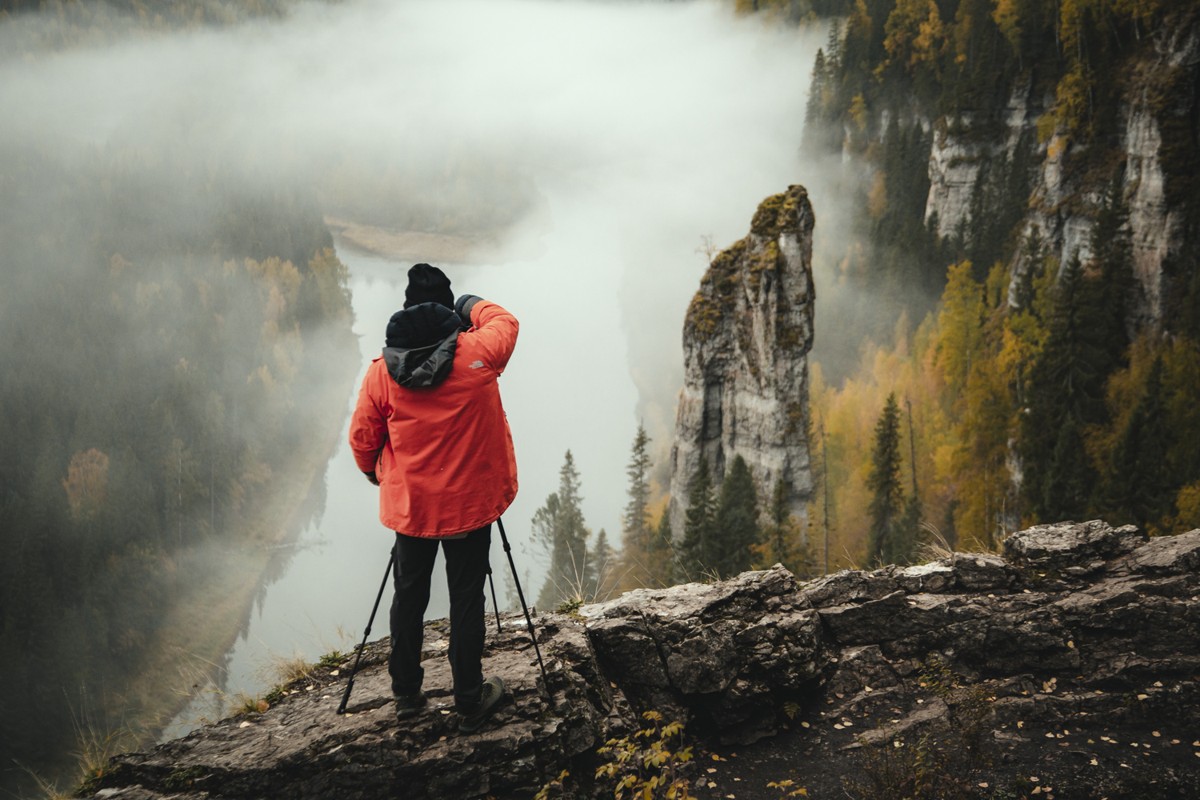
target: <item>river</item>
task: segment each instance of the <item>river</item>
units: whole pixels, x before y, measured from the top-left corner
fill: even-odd
[[[576,271],[569,292],[563,288],[563,266],[555,267],[547,256],[497,265],[443,265],[456,293],[470,292],[502,303],[517,315],[522,324],[518,347],[500,384],[513,434],[522,489],[505,518],[525,594],[532,599],[542,584],[544,561],[528,544],[529,519],[556,487],[565,451],[571,447],[584,482],[584,510],[592,529],[606,528],[612,541],[618,541],[624,466],[636,427],[636,393],[615,330],[601,343],[588,341],[598,330],[613,329],[620,316],[617,298],[618,269]],[[417,259],[390,259],[361,253],[340,242],[337,253],[348,269],[362,367],[347,398],[347,417],[339,443],[324,475],[326,498],[324,510],[280,555],[275,579],[261,589],[246,625],[206,685],[197,689],[188,705],[164,730],[162,739],[174,738],[228,713],[237,695],[260,696],[279,682],[275,669],[281,660],[299,657],[311,662],[333,649],[349,651],[360,641],[387,564],[392,535],[378,521],[377,489],[359,473],[348,445],[349,416],[363,372],[382,344],[383,330],[390,315],[402,305],[407,269]],[[499,602],[505,609],[512,594],[510,572],[497,536],[492,551]],[[441,568],[436,568],[427,619],[446,617],[449,605]],[[372,639],[387,635],[391,586],[389,581],[372,629]],[[590,484],[589,477],[603,471],[609,477]]]

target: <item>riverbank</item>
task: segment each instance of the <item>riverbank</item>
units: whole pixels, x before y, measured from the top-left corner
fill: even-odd
[[[478,264],[495,251],[500,241],[493,233],[470,237],[420,231],[394,230],[327,216],[324,221],[338,241],[365,253],[392,259],[413,259],[417,253],[421,259],[433,263]]]
[[[267,501],[257,504],[241,521],[236,539],[201,543],[175,556],[168,568],[176,574],[180,590],[170,605],[159,610],[163,618],[157,634],[144,648],[139,667],[118,685],[106,685],[93,699],[94,707],[79,712],[74,746],[55,773],[37,777],[43,788],[73,786],[103,768],[111,755],[154,745],[198,694],[221,684],[227,655],[247,629],[255,607],[266,586],[282,574],[294,553],[290,545],[296,542],[323,500],[325,472],[342,439],[357,366],[357,352],[344,360],[343,375],[328,385],[320,402],[325,410],[318,418],[330,420],[322,430],[310,430],[304,446],[288,464],[287,472],[274,472],[275,490]],[[222,697],[225,706],[234,699]]]

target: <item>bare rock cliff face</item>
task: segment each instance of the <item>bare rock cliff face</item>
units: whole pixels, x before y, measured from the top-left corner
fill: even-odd
[[[227,719],[148,752],[119,756],[88,786],[87,797],[115,800],[250,798],[528,798],[567,769],[565,798],[613,797],[613,789],[595,784],[598,745],[636,729],[639,712],[650,708],[686,724],[697,758],[681,770],[696,798],[779,798],[767,782],[793,779],[813,798],[918,796],[943,798],[1194,798],[1200,796],[1200,531],[1152,540],[1134,529],[1093,522],[1044,526],[1017,533],[1005,544],[1005,557],[957,553],[923,566],[840,572],[801,585],[782,567],[747,573],[725,582],[636,591],[572,615],[540,614],[535,623],[550,682],[542,683],[522,619],[511,617],[490,632],[483,670],[503,676],[516,698],[473,736],[457,734],[451,709],[444,622],[429,623],[426,639],[426,711],[397,725],[386,670],[387,641],[368,646],[347,716],[335,715],[348,665],[317,671],[279,691],[267,711]]]
[[[736,455],[742,456],[755,478],[763,506],[780,478],[789,487],[792,512],[801,520],[812,487],[807,436],[808,402],[808,354],[812,347],[814,295],[812,271],[813,212],[805,188],[792,185],[786,192],[763,200],[754,216],[749,234],[714,258],[687,312],[683,335],[685,374],[679,401],[670,465],[671,522],[677,537],[681,534],[689,482],[704,458],[716,484]]]
[[[1200,113],[1200,23],[1194,15],[1186,26],[1165,29],[1155,43],[1153,57],[1119,79],[1122,88],[1114,141],[1094,144],[1092,148],[1110,147],[1109,163],[1122,166],[1118,189],[1127,209],[1134,270],[1140,289],[1134,309],[1138,323],[1158,325],[1171,311],[1169,294],[1183,290],[1180,275],[1188,274],[1182,265],[1195,259],[1189,243],[1188,214],[1196,214],[1197,198],[1193,176],[1196,126]],[[1003,112],[1004,123],[997,128],[968,114],[936,122],[929,162],[930,187],[925,208],[926,224],[935,224],[939,235],[948,238],[972,223],[973,205],[989,168],[1020,162],[1022,148],[1032,148],[1032,181],[1027,210],[1018,228],[1026,240],[1036,231],[1047,251],[1065,265],[1074,254],[1086,264],[1096,215],[1108,189],[1110,169],[1074,167],[1095,156],[1059,132],[1039,142],[1038,120],[1054,106],[1053,95],[1039,96],[1026,85],[1017,86]],[[1014,280],[1028,269],[1027,254],[1018,250],[1012,265]]]

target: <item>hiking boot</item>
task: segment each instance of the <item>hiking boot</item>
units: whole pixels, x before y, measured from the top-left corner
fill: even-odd
[[[481,692],[480,701],[474,709],[466,710],[459,710],[459,719],[458,728],[460,733],[472,733],[478,730],[483,724],[502,704],[507,699],[508,695],[505,685],[499,677],[490,677],[484,681]]]
[[[419,691],[417,693],[409,695],[394,695],[395,711],[397,720],[401,721],[418,715],[427,703],[427,697],[423,692]]]

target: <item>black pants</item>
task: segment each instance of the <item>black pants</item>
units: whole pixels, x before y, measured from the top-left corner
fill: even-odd
[[[395,589],[390,615],[392,648],[389,664],[393,693],[397,695],[413,695],[421,689],[424,673],[420,663],[424,629],[424,615],[429,600],[432,571],[440,542],[445,558],[450,604],[450,641],[448,654],[453,676],[455,706],[460,709],[470,709],[479,703],[483,681],[481,665],[485,632],[485,610],[484,585],[489,568],[491,524],[470,532],[462,539],[427,539],[397,534],[394,575]]]

